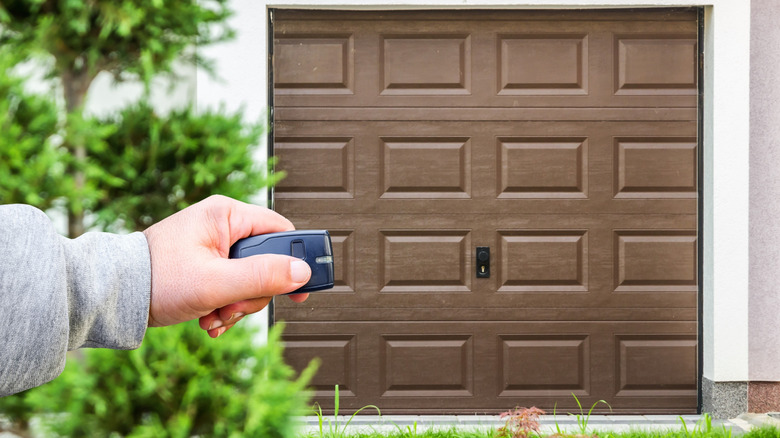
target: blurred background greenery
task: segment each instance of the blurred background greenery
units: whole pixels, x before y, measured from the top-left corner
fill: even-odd
[[[176,82],[176,63],[188,63],[210,72],[209,61],[199,57],[195,48],[228,40],[234,35],[227,21],[231,14],[227,0],[13,0],[0,2],[0,203],[24,203],[67,216],[67,235],[75,238],[88,229],[135,232],[195,202],[216,193],[247,201],[283,177],[270,171],[270,163],[259,164],[255,157],[265,131],[263,122],[247,123],[240,113],[230,114],[220,110],[197,111],[192,104],[162,114],[150,102],[151,81],[163,75]],[[271,331],[266,346],[253,345],[258,329],[241,324],[214,342],[194,323],[149,331],[140,350],[128,352],[88,350],[69,360],[65,373],[50,384],[0,400],[0,428],[28,437],[32,419],[46,436],[247,436],[292,437],[293,416],[303,413],[309,398],[305,387],[315,369],[313,365],[297,377],[283,361],[279,327]],[[144,85],[140,100],[110,114],[90,115],[85,110],[85,100],[95,77],[105,71],[119,81],[136,81]],[[54,85],[51,93],[32,93],[25,84],[29,68]]]
[[[59,201],[68,215],[68,236],[76,237],[85,231],[85,218],[96,220],[96,228],[141,229],[215,192],[246,201],[281,178],[254,159],[256,147],[261,144],[265,123],[245,123],[240,113],[228,114],[221,110],[196,111],[193,104],[161,114],[149,102],[151,84],[156,77],[165,76],[175,83],[178,65],[189,63],[211,72],[210,62],[198,56],[197,48],[224,41],[234,36],[226,21],[231,13],[226,0],[195,1],[97,0],[21,0],[0,2],[0,196],[1,203],[24,202],[46,210]],[[145,88],[140,100],[114,113],[96,116],[86,113],[84,106],[89,88],[98,74],[106,72],[119,81],[138,81]],[[18,77],[19,66],[33,63],[37,74],[57,85],[49,95],[36,95],[25,90],[25,78]]]

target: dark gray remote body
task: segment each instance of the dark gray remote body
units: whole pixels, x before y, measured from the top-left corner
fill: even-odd
[[[311,268],[312,274],[310,280],[302,287],[290,293],[307,293],[332,288],[334,284],[334,265],[331,241],[329,233],[324,230],[299,230],[295,231],[274,233],[253,236],[239,240],[230,248],[229,258],[241,258],[261,254],[278,254],[287,255],[299,258],[308,263]]]

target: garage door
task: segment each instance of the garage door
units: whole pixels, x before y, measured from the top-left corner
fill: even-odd
[[[316,356],[323,362],[313,382],[319,404],[333,407],[334,385],[339,384],[342,408],[351,409],[374,403],[385,413],[467,413],[498,412],[519,406],[573,408],[575,395],[585,406],[606,399],[615,412],[693,412],[697,411],[698,182],[697,117],[697,14],[695,10],[370,12],[276,10],[273,17],[274,152],[288,177],[275,190],[276,209],[302,228],[330,229],[335,247],[337,285],[332,291],[315,293],[302,305],[276,299],[276,320],[286,320],[287,359],[299,370]]]

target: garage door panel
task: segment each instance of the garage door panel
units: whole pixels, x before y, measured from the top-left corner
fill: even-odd
[[[615,292],[640,291],[658,291],[671,290],[697,292],[697,271],[698,245],[695,231],[660,230],[626,231],[615,231],[615,248],[613,257],[615,262]]]
[[[581,213],[592,211],[603,213],[639,213],[647,211],[662,211],[670,213],[689,213],[697,209],[697,157],[696,124],[692,122],[604,122],[596,124],[585,122],[472,122],[468,124],[441,121],[421,122],[345,122],[279,122],[276,131],[278,169],[285,171],[294,167],[296,171],[278,185],[276,195],[281,213],[304,214],[308,211],[343,213],[392,213],[406,209],[432,209],[443,213],[535,211],[541,213]]]
[[[497,168],[498,172],[498,199],[547,198],[574,198],[583,199],[588,197],[588,159],[587,138],[583,137],[568,138],[562,137],[498,137],[497,142],[499,162]]]
[[[439,308],[444,303],[465,308],[538,308],[621,309],[625,318],[631,318],[633,308],[696,308],[698,288],[695,269],[697,257],[696,216],[576,215],[516,215],[499,219],[486,215],[409,215],[397,214],[385,217],[352,215],[302,217],[294,222],[298,228],[331,227],[334,235],[337,277],[343,276],[335,290],[318,292],[310,297],[312,319],[326,308],[357,308],[379,306],[401,309]],[[475,246],[490,246],[492,251],[491,278],[475,279]],[[280,299],[277,304],[285,309],[296,305]],[[682,223],[692,228],[679,229]],[[339,257],[340,252],[354,257]],[[466,223],[473,228],[459,228]],[[458,313],[444,318],[457,318]]]
[[[518,292],[543,292],[547,291],[566,292],[587,292],[589,272],[588,267],[588,238],[586,230],[525,230],[499,231],[498,258],[502,262],[498,270],[499,282],[497,293]]]
[[[536,94],[567,95],[588,95],[588,34],[560,34],[528,33],[522,34],[497,35],[499,88],[498,95],[532,95]]]
[[[466,272],[471,264],[467,259],[467,255],[472,245],[469,230],[424,230],[414,231],[380,230],[381,238],[378,261],[379,269],[382,274],[378,293],[385,293],[458,293],[471,292],[471,276]]]
[[[696,52],[697,40],[695,33],[680,35],[650,34],[644,35],[636,34],[628,35],[615,34],[615,65],[616,95],[639,94],[681,94],[694,95],[698,93],[697,84]]]
[[[579,397],[590,395],[590,336],[580,334],[557,335],[549,334],[521,335],[513,334],[511,335],[498,335],[498,351],[501,368],[501,382],[498,397],[553,397],[568,398],[572,393]]]
[[[321,136],[317,137],[292,137],[276,136],[274,142],[274,154],[278,160],[277,165],[279,171],[293,167],[296,171],[287,174],[283,180],[275,186],[276,197],[280,199],[355,199],[355,173],[354,169],[355,151],[354,138]]]
[[[518,405],[534,405],[550,410],[555,404],[560,414],[577,409],[572,391],[586,407],[604,398],[616,413],[631,411],[639,406],[648,411],[672,408],[679,412],[694,412],[691,403],[696,397],[695,342],[696,323],[627,321],[613,322],[489,322],[471,321],[466,325],[449,322],[421,321],[414,322],[364,321],[328,323],[334,334],[322,333],[322,326],[312,323],[289,323],[283,339],[289,344],[286,357],[295,357],[297,347],[311,347],[322,360],[330,359],[329,363],[349,363],[343,357],[356,358],[358,366],[353,374],[330,372],[323,374],[317,384],[318,394],[316,400],[327,409],[332,409],[332,394],[325,391],[334,385],[353,385],[341,398],[341,408],[348,410],[375,403],[380,405],[384,413],[419,413],[446,399],[449,407],[443,412],[467,412],[471,406],[479,406],[479,412],[499,412]],[[428,401],[422,408],[409,408],[420,398]],[[615,346],[614,353],[604,353],[603,345]],[[291,364],[297,369],[305,365],[299,359]],[[484,367],[492,367],[489,373],[479,372]],[[344,332],[356,334],[353,338],[339,334]],[[597,410],[605,412],[609,409],[600,404]],[[319,349],[312,339],[321,339]]]
[[[696,33],[695,12],[677,13],[683,21],[672,19],[592,20],[582,17],[552,20],[542,15],[515,14],[515,20],[504,18],[480,22],[480,14],[448,20],[411,13],[396,12],[372,19],[345,19],[336,12],[320,12],[320,19],[293,21],[277,19],[275,23],[277,51],[274,58],[274,73],[281,85],[276,91],[278,106],[440,107],[604,107],[696,107]],[[675,68],[658,68],[671,63]],[[352,30],[347,33],[333,28]]]
[[[381,137],[382,146],[381,181],[380,185],[382,192],[379,198],[388,199],[429,198],[433,199],[450,198],[470,198],[472,177],[471,160],[471,139],[467,137],[441,137],[430,136],[426,137]]]
[[[615,198],[623,199],[632,198],[697,198],[697,139],[693,137],[679,137],[659,136],[646,138],[636,137],[616,137],[614,158]]]
[[[620,334],[615,336],[617,356],[617,368],[619,377],[616,397],[688,396],[695,396],[697,389],[696,380],[689,378],[697,373],[697,344],[695,335]]]
[[[460,34],[421,33],[417,32],[412,34],[381,35],[380,64],[377,69],[381,73],[383,88],[380,95],[430,94],[437,95],[467,95],[471,93],[471,55],[472,47],[470,34]],[[429,69],[430,65],[436,65],[437,69]]]
[[[318,370],[310,382],[309,387],[313,389],[315,397],[326,398],[332,398],[335,394],[335,385],[339,385],[340,397],[355,397],[358,376],[357,347],[357,334],[328,334],[316,333],[294,334],[295,329],[286,330],[283,339],[285,350],[285,361],[300,373],[314,360],[319,360]]]
[[[314,94],[345,94],[350,95],[354,94],[354,35],[345,33],[307,33],[303,34],[287,34],[276,38],[274,55],[275,93],[282,95],[287,94],[309,95]]]
[[[474,384],[474,355],[473,336],[462,334],[453,334],[430,332],[416,334],[400,334],[380,335],[381,344],[379,362],[381,379],[379,383],[380,397],[472,397]]]

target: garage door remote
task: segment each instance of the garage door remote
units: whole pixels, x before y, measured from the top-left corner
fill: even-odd
[[[296,231],[273,233],[253,236],[239,240],[230,248],[229,258],[241,258],[261,254],[275,254],[288,255],[299,258],[307,262],[311,268],[312,274],[310,280],[302,287],[290,293],[307,293],[332,288],[334,284],[334,263],[330,235],[326,230],[302,230]]]

